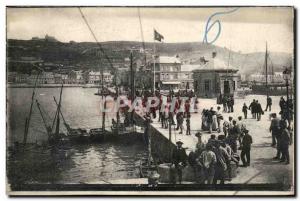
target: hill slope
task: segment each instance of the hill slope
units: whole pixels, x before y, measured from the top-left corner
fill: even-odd
[[[101,65],[108,66],[107,61],[99,51],[97,44],[92,42],[72,43],[48,42],[44,41],[24,40],[17,40],[9,39],[7,43],[7,54],[10,59],[17,60],[23,57],[33,57],[40,58],[46,62],[59,63],[67,65],[77,65],[84,69],[89,69],[97,67],[101,62]],[[251,74],[257,72],[263,72],[264,68],[263,69],[265,53],[263,52],[259,52],[247,54],[231,51],[229,49],[213,45],[209,45],[198,42],[191,42],[187,43],[156,43],[156,52],[161,55],[168,55],[170,56],[179,55],[182,61],[192,61],[192,63],[198,63],[200,57],[210,58],[213,51],[217,52],[217,57],[225,61],[229,61],[230,56],[230,65],[235,66],[239,69],[241,74]],[[124,58],[129,57],[130,49],[139,49],[143,47],[142,42],[128,41],[111,41],[107,42],[102,42],[101,44],[106,54],[113,63],[124,63]],[[289,66],[294,62],[291,54],[275,52],[270,52],[268,62],[274,67],[274,71],[282,71],[284,66]],[[152,51],[154,44],[152,43],[145,43],[144,45],[147,50]],[[135,53],[135,59],[144,56],[140,53]],[[9,70],[14,70],[14,69],[9,66]],[[102,59],[98,59],[100,55]]]

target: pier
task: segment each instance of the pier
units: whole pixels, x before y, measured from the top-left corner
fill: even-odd
[[[248,168],[240,167],[236,170],[237,176],[230,181],[225,182],[227,183],[240,184],[246,184],[277,183],[282,182],[283,177],[288,184],[293,179],[293,164],[285,165],[272,159],[276,154],[276,148],[271,147],[271,133],[269,132],[270,122],[271,124],[269,115],[274,112],[278,113],[280,109],[279,106],[279,97],[273,96],[273,105],[272,112],[265,112],[260,121],[253,119],[250,111],[248,111],[248,119],[242,119],[253,139],[253,142],[251,152],[251,164]],[[152,155],[154,157],[167,162],[171,162],[171,149],[176,148],[176,141],[180,140],[184,143],[183,146],[186,150],[187,155],[196,148],[197,138],[194,134],[199,131],[203,134],[202,137],[203,142],[206,143],[210,137],[210,133],[201,130],[201,112],[204,108],[208,109],[213,106],[215,110],[218,105],[216,103],[216,99],[199,99],[198,108],[199,108],[198,113],[191,113],[191,135],[185,135],[185,129],[183,130],[183,134],[179,134],[179,131],[175,129],[177,127],[172,125],[171,138],[169,141],[169,129],[161,128],[161,124],[158,120],[158,114],[156,119],[152,119],[150,130],[152,138]],[[244,102],[249,106],[252,99],[258,99],[264,109],[266,102],[266,97],[261,95],[250,95],[243,99],[235,99],[234,113],[222,113],[224,120],[228,120],[228,116],[232,116],[236,120],[238,116],[242,116],[242,106]],[[183,181],[190,182],[192,177],[191,173],[192,169],[188,165],[183,172]],[[294,147],[290,146],[290,160],[293,161],[294,155]],[[217,136],[224,133],[212,132]],[[186,128],[185,121],[184,122],[184,128]]]

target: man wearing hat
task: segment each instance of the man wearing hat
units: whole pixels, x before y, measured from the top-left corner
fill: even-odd
[[[205,148],[205,145],[202,140],[202,134],[201,132],[198,132],[194,135],[197,137],[198,141],[196,145],[196,154],[199,155],[200,155]]]
[[[241,159],[243,163],[243,167],[250,166],[250,155],[251,145],[253,141],[252,142],[252,137],[249,133],[249,130],[245,129],[244,132],[245,133],[242,141],[241,152]]]
[[[187,155],[185,150],[186,149],[182,148],[183,141],[182,143],[180,140],[176,142],[177,147],[173,150],[172,157],[172,163],[175,167],[179,183],[181,184],[182,180],[182,170],[186,165]],[[176,183],[176,179],[174,182]]]
[[[272,142],[271,146],[275,146],[277,144],[279,132],[280,132],[280,119],[278,118],[277,117],[276,113],[272,113],[271,116],[272,117],[271,124],[269,130],[271,132],[272,136]]]
[[[204,183],[211,184],[212,185],[215,174],[215,166],[217,161],[216,156],[216,155],[213,151],[213,146],[210,144],[206,144],[206,148],[196,160],[196,161],[201,168],[201,176],[199,179],[199,183],[202,184],[206,184]]]

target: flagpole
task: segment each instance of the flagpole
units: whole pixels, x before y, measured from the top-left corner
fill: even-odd
[[[156,58],[155,53],[156,55],[155,39],[155,35],[153,38],[154,45],[153,43],[153,51],[154,53],[153,58],[154,56],[153,70],[154,75],[152,76],[154,76],[153,79],[153,93],[155,93],[155,70]]]

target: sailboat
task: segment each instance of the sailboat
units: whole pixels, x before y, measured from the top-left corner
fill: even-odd
[[[268,61],[270,58],[267,46],[267,43],[266,45],[266,49],[264,63],[264,69],[265,81],[253,81],[251,85],[252,91],[253,94],[266,95],[266,96],[283,95],[286,93],[285,84],[282,79],[282,82],[275,82],[274,79],[274,67],[272,63],[270,61],[271,65],[268,65]],[[271,66],[271,72],[268,72],[268,70]],[[269,76],[271,76],[271,81],[269,80]]]
[[[67,134],[68,140],[72,143],[87,143],[89,142],[89,138],[90,136],[86,129],[78,128],[71,128],[68,123],[67,123],[61,110],[61,105],[59,108],[59,113],[61,116],[63,120],[63,122],[67,130]],[[55,102],[58,108],[59,104],[56,100],[54,96],[54,102]]]
[[[144,133],[140,131],[142,130],[142,129],[136,125],[134,119],[134,115],[135,111],[133,109],[130,113],[129,111],[129,107],[128,107],[123,110],[121,112],[119,108],[117,112],[116,113],[116,117],[117,121],[113,123],[112,127],[111,128],[113,134],[116,135],[120,136],[127,135],[136,136],[136,138],[140,138],[140,136]],[[135,98],[135,72],[133,66],[133,51],[130,51],[130,95],[129,99],[133,102]],[[125,117],[124,123],[120,123],[120,113],[124,115]],[[118,87],[116,87],[116,97],[118,97],[120,93]]]
[[[49,144],[53,144],[55,145],[63,143],[61,144],[63,144],[69,141],[69,140],[66,134],[61,132],[60,131],[60,115],[61,105],[62,99],[63,85],[61,87],[59,101],[57,105],[57,109],[55,115],[52,125],[51,130],[46,128],[46,130],[49,130],[50,132],[48,135],[48,140]],[[53,133],[54,127],[55,125],[55,130]]]
[[[104,101],[103,105],[104,107],[102,113],[102,127],[100,128],[96,128],[90,129],[90,133],[89,131],[91,142],[104,142],[102,141],[106,140],[107,136],[111,134],[110,132],[106,130],[105,125],[106,118],[105,111],[107,103],[106,100],[106,96],[110,94],[108,93],[102,93],[104,90],[105,89],[104,84],[104,74],[102,69],[101,72],[101,76],[102,80],[101,81],[102,85],[102,89],[101,91],[99,86],[98,91],[99,92],[94,95],[102,95],[102,101]]]
[[[48,143],[51,145],[56,145],[70,143],[85,143],[89,142],[89,135],[86,129],[78,128],[71,128],[65,119],[61,109],[62,104],[61,104],[63,88],[63,84],[60,92],[59,102],[57,102],[55,97],[53,97],[55,103],[57,107],[54,119],[51,127],[46,121],[43,113],[41,104],[36,100],[37,105],[41,115],[44,125],[45,128],[48,135]],[[61,132],[60,129],[60,121],[62,117],[63,123],[67,131],[66,133]]]

